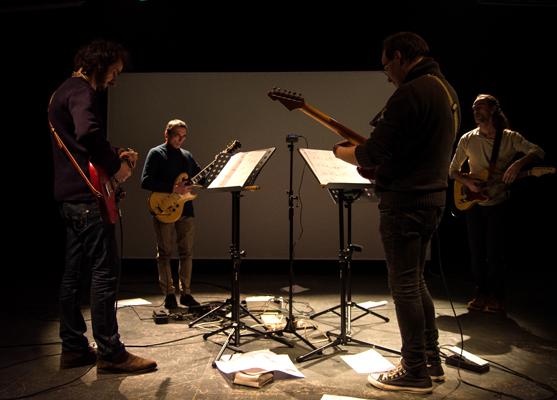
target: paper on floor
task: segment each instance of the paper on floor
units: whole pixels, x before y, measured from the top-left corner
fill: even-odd
[[[359,374],[366,374],[386,372],[395,368],[393,364],[386,359],[373,349],[354,355],[346,356],[341,356],[342,359]]]
[[[262,350],[238,354],[234,354],[232,357],[227,355],[221,357],[221,361],[215,362],[221,372],[228,374],[240,371],[249,372],[276,371],[297,377],[306,378],[293,364],[288,355],[278,355],[268,350]]]

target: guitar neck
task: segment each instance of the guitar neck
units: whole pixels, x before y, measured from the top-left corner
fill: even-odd
[[[341,124],[340,123],[305,103],[299,110],[311,117],[347,140],[354,145],[361,145],[365,143],[366,139],[360,135],[346,127]]]

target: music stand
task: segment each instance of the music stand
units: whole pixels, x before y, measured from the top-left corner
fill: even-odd
[[[333,198],[334,202],[338,204],[339,218],[339,237],[340,245],[339,249],[340,285],[340,305],[334,308],[340,308],[341,323],[340,334],[335,334],[331,332],[327,332],[328,337],[334,336],[336,339],[321,347],[296,358],[296,362],[302,362],[330,347],[342,345],[366,346],[398,354],[399,351],[363,341],[352,338],[347,327],[347,308],[349,316],[351,307],[348,306],[346,295],[347,278],[347,267],[351,258],[353,251],[361,251],[361,247],[350,243],[351,235],[349,233],[349,240],[347,248],[345,244],[344,208],[346,203],[351,218],[351,204],[362,197],[362,193],[366,194],[363,198],[370,200],[372,196],[370,190],[373,186],[369,180],[360,177],[352,176],[355,168],[346,163],[339,165],[332,152],[327,151],[300,149],[301,154],[312,170],[322,187],[326,187]],[[322,161],[327,161],[337,165],[333,173],[321,170],[328,165]],[[341,183],[330,182],[325,183],[325,179],[333,179],[341,181]]]
[[[274,336],[274,332],[263,332],[251,327],[240,321],[240,307],[259,324],[261,323],[240,304],[240,274],[241,258],[245,256],[244,252],[240,250],[240,200],[242,191],[253,191],[260,188],[254,185],[255,180],[262,168],[273,153],[275,148],[261,150],[232,155],[224,153],[219,155],[214,167],[206,178],[206,186],[208,190],[230,192],[232,196],[232,242],[230,246],[232,280],[231,291],[231,297],[226,303],[211,311],[192,323],[191,325],[227,305],[231,306],[231,314],[230,322],[221,328],[203,335],[204,341],[216,334],[230,330],[226,339],[212,365],[215,369],[217,362],[231,342],[236,346],[241,346],[241,336],[253,336],[255,340],[259,338],[269,338],[292,347],[294,346],[285,339]],[[249,330],[251,334],[240,334],[241,329]]]
[[[353,202],[365,199],[364,201],[376,201],[376,198],[372,191],[373,185],[354,188],[350,188],[350,186],[345,186],[350,189],[339,189],[339,184],[335,184],[336,189],[331,188],[328,184],[328,190],[335,204],[338,204],[338,201],[344,201],[347,212],[347,241],[348,245],[347,249],[340,251],[345,253],[346,271],[345,277],[346,281],[346,304],[348,307],[348,332],[351,332],[351,322],[355,321],[365,316],[370,314],[382,319],[386,322],[389,322],[389,318],[381,315],[352,301],[351,296],[351,281],[352,273],[351,262],[353,252],[361,252],[362,247],[352,243],[351,234],[352,208]],[[340,316],[336,310],[342,306],[340,304],[336,306],[322,311],[312,315],[310,319],[315,318],[328,312],[332,312]],[[352,319],[351,314],[352,308],[357,308],[365,313]],[[341,242],[341,248],[345,245]]]

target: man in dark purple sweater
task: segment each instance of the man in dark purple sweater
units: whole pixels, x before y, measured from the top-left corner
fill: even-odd
[[[365,145],[351,146],[344,141],[334,147],[336,157],[362,168],[375,168],[376,194],[380,201],[380,232],[386,257],[389,282],[401,335],[401,362],[394,370],[384,374],[371,374],[367,380],[374,386],[386,390],[397,390],[428,394],[433,388],[432,381],[441,381],[445,377],[439,354],[434,305],[424,280],[424,267],[428,245],[439,224],[444,211],[448,181],[446,174],[460,120],[460,109],[456,93],[441,73],[438,64],[430,57],[428,45],[421,37],[409,32],[403,32],[384,39],[382,61],[384,71],[397,89],[388,101],[383,114]]]
[[[136,161],[132,152],[113,149],[107,139],[96,93],[114,85],[128,58],[124,47],[109,41],[96,40],[78,50],[74,58],[75,72],[56,91],[51,100],[49,118],[53,130],[52,141],[54,164],[54,196],[66,225],[66,261],[60,289],[60,335],[62,342],[61,368],[70,368],[97,363],[97,373],[140,373],[155,370],[156,361],[141,358],[127,352],[120,339],[115,309],[120,263],[115,235],[115,224],[103,221],[95,195],[77,168],[81,169],[90,182],[89,161],[102,168],[119,183],[131,175],[131,167],[126,163],[122,163],[122,159],[128,159],[133,165]],[[99,351],[91,347],[85,334],[87,327],[81,312],[81,302],[89,276],[91,280],[90,300],[92,332]],[[77,169],[54,136],[54,131],[75,160]]]

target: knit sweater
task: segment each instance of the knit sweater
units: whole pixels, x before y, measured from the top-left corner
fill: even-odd
[[[176,179],[181,173],[186,172],[191,179],[202,170],[201,169],[189,151],[181,149],[174,148],[165,144],[162,144],[151,149],[146,158],[141,180],[141,187],[147,190],[164,193],[172,193],[174,183]],[[187,201],[184,205],[182,216],[194,216],[193,201]]]
[[[455,120],[447,92],[441,83],[428,74],[434,75],[441,80],[449,92],[456,109],[459,125],[460,119],[460,109],[457,94],[441,73],[438,64],[431,58],[426,57],[410,70],[402,86],[396,90],[387,103],[382,117],[364,145],[356,146],[356,157],[359,165],[365,168],[375,168],[376,193],[383,203],[399,207],[424,207],[445,205],[448,182],[446,171],[449,165],[453,146],[456,137]]]
[[[49,108],[49,119],[55,130],[82,170],[90,180],[89,171],[89,158],[94,163],[104,169],[109,176],[114,175],[119,169],[121,165],[120,159],[111,147],[106,135],[95,90],[82,78],[69,78],[56,90]],[[95,201],[95,197],[88,186],[65,153],[58,145],[52,133],[52,141],[54,168],[54,196],[56,201],[63,202],[90,202]]]

